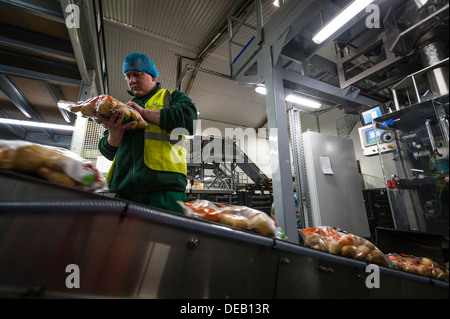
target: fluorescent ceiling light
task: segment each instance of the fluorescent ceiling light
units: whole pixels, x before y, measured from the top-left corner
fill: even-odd
[[[320,44],[332,35],[364,9],[371,3],[375,0],[355,0],[343,10],[328,23],[318,32],[314,35],[312,39],[316,44]]]
[[[286,99],[286,101],[290,102],[304,106],[312,108],[320,108],[321,106],[321,104],[315,101],[304,98],[300,96],[294,94],[290,94]]]
[[[414,0],[418,8],[420,8],[427,3],[428,0]]]
[[[295,94],[290,94],[285,100],[296,104],[312,108],[320,108],[321,104],[318,102],[308,99],[305,98]],[[255,91],[260,94],[266,94],[266,88],[264,87],[259,86],[255,88]]]
[[[265,95],[266,93],[266,88],[264,87],[259,86],[255,88],[255,90],[257,93]]]
[[[65,130],[72,131],[74,130],[74,126],[56,124],[48,123],[37,122],[22,120],[9,119],[5,118],[0,118],[0,124],[8,124],[33,127],[54,129],[59,130]]]

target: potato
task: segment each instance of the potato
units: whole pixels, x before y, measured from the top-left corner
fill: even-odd
[[[36,173],[48,180],[52,182],[71,187],[75,187],[77,182],[70,177],[64,173],[56,171],[51,170],[47,168],[41,167],[36,170]]]
[[[13,169],[15,166],[15,161],[14,163],[16,151],[17,150],[10,148],[9,149],[5,147],[6,148],[1,149],[0,147],[0,168],[7,169]],[[1,144],[0,146],[1,148]]]
[[[249,220],[256,216],[260,214],[261,212],[254,209],[248,208],[250,207],[242,206],[238,206],[234,208],[237,209],[238,209],[240,214],[243,216],[247,217]]]
[[[445,280],[446,277],[448,281],[448,273],[447,273],[438,267],[434,267],[432,271],[432,277],[438,279]]]
[[[375,249],[371,251],[367,257],[367,261],[370,263],[387,266],[388,264],[387,258],[380,250],[376,249]]]
[[[312,233],[305,236],[305,240],[306,244],[312,247],[318,244],[320,240],[320,236],[319,235],[315,233]]]
[[[426,266],[430,266],[434,267],[435,265],[435,263],[433,262],[434,261],[428,258],[421,258],[420,262],[421,264]]]
[[[408,272],[413,273],[417,273],[417,272],[416,268],[411,266],[407,264],[404,264],[400,267],[402,267],[402,270]]]
[[[137,122],[137,127],[141,129],[145,129],[147,126],[147,122],[144,121],[146,120],[139,119]]]
[[[427,276],[431,276],[432,274],[432,268],[430,267],[423,266],[419,266],[417,270],[417,271],[420,275]]]
[[[360,245],[356,247],[356,252],[355,259],[360,260],[365,260],[367,257],[370,251],[371,250],[367,247],[362,245]]]
[[[341,246],[342,247],[348,245],[354,245],[355,243],[353,237],[349,235],[344,235],[346,236],[342,236],[338,241]]]
[[[316,245],[313,246],[314,249],[319,250],[326,252],[329,252],[328,244],[326,242],[319,238],[319,240]]]
[[[123,104],[121,104],[117,109],[116,107],[115,111],[122,113],[129,117],[131,117],[131,113],[130,109],[127,105]]]
[[[81,113],[85,116],[90,117],[95,116],[97,112],[96,111],[95,107],[89,104],[85,105],[84,104],[81,108]]]
[[[100,100],[97,106],[98,106],[98,112],[101,114],[107,114],[114,110],[115,104],[114,102],[108,99],[102,99],[104,100]]]
[[[356,254],[356,247],[352,245],[347,245],[342,247],[341,252],[342,256],[354,258]]]
[[[136,128],[138,124],[136,121],[135,123],[131,125],[128,129],[129,130],[131,130],[136,129]]]
[[[141,116],[139,112],[133,108],[129,108],[131,115],[131,117],[132,119],[137,121],[137,120],[141,118]]]
[[[331,240],[330,240],[328,244],[329,252],[333,254],[337,255],[341,254],[341,250],[343,246],[339,241]]]
[[[248,228],[251,229],[264,236],[271,236],[275,235],[269,224],[269,220],[268,220],[262,216],[263,212],[250,219]]]
[[[368,247],[367,242],[369,242],[365,239],[361,237],[357,236],[354,236],[353,234],[352,238],[354,242],[354,244],[356,247],[360,246],[364,246]]]
[[[52,152],[45,148],[41,146],[32,144],[33,145],[28,145],[20,147],[16,150],[14,161],[15,168],[20,170],[29,171],[35,171],[37,168],[46,166],[46,164],[52,156]]]
[[[219,217],[219,221],[224,224],[234,227],[240,228],[243,229],[247,229],[249,225],[249,221],[246,217],[234,214],[220,214]]]
[[[328,252],[328,248],[325,244],[321,243],[318,244],[312,247],[313,249],[322,251],[327,252]]]
[[[361,244],[367,247],[371,250],[372,250],[376,249],[375,245],[369,241],[367,240],[363,240],[365,241]]]
[[[70,111],[75,113],[81,111],[81,109],[82,105],[70,105],[69,107]]]

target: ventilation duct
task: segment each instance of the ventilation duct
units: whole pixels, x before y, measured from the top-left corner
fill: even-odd
[[[433,69],[426,74],[429,86],[432,93],[438,97],[445,95],[449,93],[449,70],[448,65]],[[425,68],[436,64],[448,57],[448,54],[444,42],[440,41],[430,43],[422,47],[419,51],[422,63]]]
[[[406,56],[412,54],[415,50],[419,40],[428,32],[432,30],[445,30],[443,36],[447,37],[448,27],[448,16],[449,2],[444,0],[426,1],[410,0],[408,1],[400,1],[393,5],[389,8],[383,21],[384,29],[387,36],[387,41],[390,47],[390,50],[398,56]]]

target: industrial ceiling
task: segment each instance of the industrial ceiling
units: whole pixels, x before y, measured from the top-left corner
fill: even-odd
[[[98,0],[92,1],[56,0],[35,1],[31,0],[0,0],[0,118],[74,125],[75,115],[57,107],[57,100],[75,101],[97,94],[107,93],[125,102],[130,99],[121,69],[123,58],[131,52],[141,52],[149,55],[159,69],[161,86],[172,90],[177,88],[186,92],[197,106],[200,119],[236,126],[258,128],[267,126],[266,97],[255,92],[256,83],[244,82],[231,69],[232,61],[242,61],[246,52],[242,47],[259,52],[253,47],[261,45],[278,31],[286,38],[279,52],[285,74],[284,89],[321,101],[322,107],[317,110],[302,110],[316,115],[334,108],[343,108],[347,114],[357,114],[361,109],[380,103],[392,105],[391,87],[406,76],[424,67],[415,51],[415,43],[408,44],[401,34],[397,36],[402,50],[392,46],[392,29],[387,32],[384,27],[392,15],[409,12],[405,3],[412,4],[418,1],[374,1],[379,8],[380,26],[367,28],[367,11],[354,18],[332,38],[320,44],[312,42],[312,36],[324,24],[349,4],[350,0],[301,0],[280,0],[276,7],[273,0],[151,0]],[[9,124],[0,124],[0,139],[19,139],[51,145],[70,147],[72,132],[52,129],[33,128]],[[448,1],[432,1],[437,13],[427,19],[427,25],[410,21],[412,29],[427,31],[434,28],[438,37],[444,32],[436,26],[445,25],[448,31]],[[73,5],[80,9],[80,26],[68,27],[73,10]],[[258,27],[262,27],[262,43],[251,43],[252,36]],[[236,31],[230,43],[230,26]],[[355,53],[351,59],[344,53]]]

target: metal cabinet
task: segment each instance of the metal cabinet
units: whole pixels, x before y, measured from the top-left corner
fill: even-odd
[[[332,226],[340,228],[362,237],[370,237],[370,232],[357,166],[352,140],[309,131],[303,134],[305,161],[311,205],[312,221],[312,227],[321,226]]]

